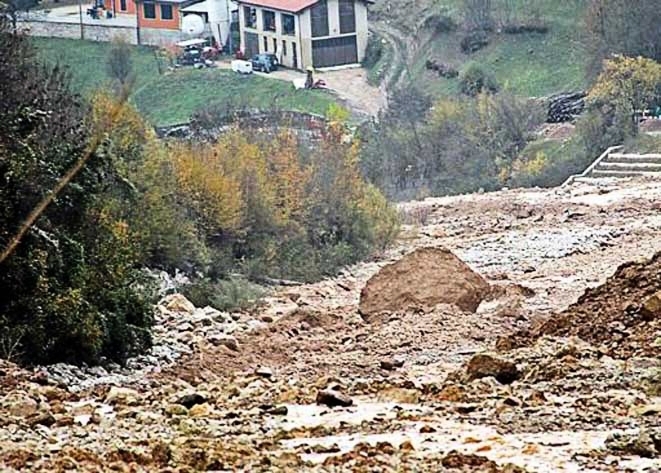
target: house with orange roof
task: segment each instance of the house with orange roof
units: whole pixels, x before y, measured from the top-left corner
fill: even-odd
[[[239,8],[239,26],[242,51],[247,58],[259,53],[275,53],[282,65],[295,69],[324,68],[358,64],[363,60],[367,46],[368,31],[367,6],[373,0],[238,0]]]

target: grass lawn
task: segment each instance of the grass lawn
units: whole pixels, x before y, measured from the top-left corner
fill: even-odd
[[[581,0],[507,0],[514,5],[513,11],[523,19],[527,16],[521,12],[529,11],[531,3],[550,29],[547,34],[511,34],[495,33],[490,36],[491,44],[478,52],[468,55],[461,53],[460,43],[465,33],[460,29],[455,32],[440,34],[422,51],[417,55],[410,71],[413,79],[434,96],[455,95],[458,91],[458,80],[440,78],[436,74],[425,69],[425,61],[432,58],[452,65],[461,72],[473,61],[493,74],[502,88],[507,88],[516,94],[534,97],[565,91],[581,89],[587,87],[586,72],[589,56],[585,48],[583,27],[585,2]],[[460,0],[437,0],[457,22],[461,22]],[[503,16],[505,0],[497,0],[493,2],[496,21]]]
[[[270,79],[254,75],[244,76],[226,70],[212,69],[196,70],[188,67],[159,75],[157,59],[152,48],[135,47],[133,57],[136,82],[131,100],[152,124],[162,126],[186,122],[195,111],[205,106],[214,104],[241,107],[275,108],[323,114],[335,100],[329,93],[318,90],[295,90],[290,83],[275,79]],[[62,64],[70,69],[73,86],[85,96],[111,83],[104,67],[110,44],[76,40],[44,38],[33,38],[40,58],[50,64]]]

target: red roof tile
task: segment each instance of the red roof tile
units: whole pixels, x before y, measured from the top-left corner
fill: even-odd
[[[237,0],[240,3],[283,11],[292,12],[296,13],[305,9],[315,4],[318,0]]]

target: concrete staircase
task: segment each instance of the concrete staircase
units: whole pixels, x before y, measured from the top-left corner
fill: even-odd
[[[649,177],[661,179],[661,154],[635,154],[617,152],[622,149],[621,145],[616,147],[611,147],[598,158],[582,173],[578,175],[571,176],[563,185],[569,184],[573,182],[592,182],[596,179],[610,178],[643,177]]]

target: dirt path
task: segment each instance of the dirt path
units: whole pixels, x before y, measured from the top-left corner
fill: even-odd
[[[643,380],[659,360],[636,357],[623,362],[604,355],[603,347],[590,346],[576,339],[543,339],[531,346],[496,355],[516,363],[522,375],[514,384],[501,384],[491,377],[466,381],[464,365],[474,354],[492,351],[496,340],[570,305],[586,288],[599,285],[623,262],[649,256],[661,250],[661,182],[632,181],[547,190],[511,191],[425,200],[401,205],[406,221],[398,246],[373,261],[347,268],[338,278],[304,286],[285,288],[253,314],[213,315],[229,327],[246,322],[250,330],[232,329],[235,339],[211,337],[216,322],[199,317],[197,311],[168,312],[164,328],[184,325],[192,353],[169,367],[119,383],[121,388],[98,387],[75,394],[9,365],[1,368],[0,469],[36,470],[70,467],[79,471],[103,471],[111,466],[151,472],[167,466],[184,471],[439,471],[439,463],[450,471],[533,471],[537,472],[658,471],[661,461],[650,442],[633,453],[617,453],[608,437],[659,428],[661,419],[655,398],[643,390]],[[357,313],[360,292],[367,280],[383,266],[416,248],[439,245],[449,248],[493,284],[504,288],[501,295],[485,302],[473,315],[445,305],[430,311],[392,314],[368,324]],[[314,403],[319,390],[334,386],[352,399],[353,406],[331,408]],[[36,408],[51,415],[55,424],[33,423]],[[403,367],[384,369],[384,361],[403,360]]]

